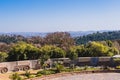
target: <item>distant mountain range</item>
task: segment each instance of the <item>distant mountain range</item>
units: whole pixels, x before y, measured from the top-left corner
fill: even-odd
[[[51,32],[10,32],[8,33],[0,32],[0,35],[21,35],[25,37],[38,36],[44,37],[45,36],[49,33],[53,33]],[[98,32],[102,33],[103,32],[108,32],[108,30],[103,30],[101,31],[69,31],[70,35],[73,37],[83,36],[86,35]]]

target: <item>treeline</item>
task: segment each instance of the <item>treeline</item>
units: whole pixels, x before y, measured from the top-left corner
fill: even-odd
[[[19,35],[6,35],[2,34],[1,36],[0,34],[0,42],[7,43],[5,44],[15,43],[19,41],[26,41],[28,39],[23,36]]]
[[[22,36],[14,36],[14,39],[11,39],[15,42],[5,43],[1,42],[0,45],[0,62],[7,61],[12,61],[25,60],[29,60],[40,59],[42,58],[46,60],[50,58],[60,58],[67,57],[71,59],[76,59],[78,57],[91,57],[108,56],[112,56],[118,54],[119,54],[120,48],[120,40],[110,41],[111,40],[101,41],[92,41],[85,44],[80,45],[76,45],[74,40],[70,35],[69,33],[65,32],[57,32],[53,33],[46,34],[48,35],[44,37],[37,36],[26,38],[25,38]],[[15,41],[14,40],[15,38]]]
[[[100,41],[109,40],[113,40],[120,39],[120,31],[111,31],[109,32],[105,32],[101,33],[99,32],[91,34],[84,36],[76,37],[75,40],[76,44],[80,45],[78,44],[84,44],[90,41]]]

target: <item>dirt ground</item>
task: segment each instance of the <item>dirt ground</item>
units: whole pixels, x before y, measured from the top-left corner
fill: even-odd
[[[45,79],[48,80],[120,80],[120,73],[94,73],[92,74],[85,74],[77,75],[65,76],[52,79]],[[40,80],[42,79],[37,79]]]
[[[49,76],[48,74],[48,76],[44,76],[40,78],[36,78],[30,79],[28,80],[120,80],[120,73],[100,73],[86,74],[80,74],[72,73],[68,74],[70,73],[66,74],[67,73],[64,74],[60,73],[58,74],[53,74]],[[9,77],[9,76],[13,74],[15,72],[8,72],[10,73],[0,74],[0,80],[10,80]],[[40,70],[30,70],[30,72],[34,74],[38,72]],[[24,71],[21,71],[16,73],[20,74],[24,74],[26,72]]]
[[[7,73],[5,74],[0,74],[0,80],[10,80],[9,77],[11,74],[12,73]]]
[[[34,79],[29,79],[29,80],[120,80],[120,73],[92,73],[92,74],[63,74],[64,75],[60,74],[60,75],[57,75],[56,74],[51,76],[46,76],[46,77],[44,77],[43,78],[41,77],[41,78],[36,78],[36,79],[35,78]],[[60,76],[61,75],[61,76]]]
[[[16,72],[7,72],[9,73],[1,74],[0,75],[0,80],[12,80],[9,78],[10,76],[11,75]],[[40,70],[30,70],[30,72],[34,74],[38,72]],[[20,74],[24,74],[26,72],[24,71],[21,71],[16,73]]]

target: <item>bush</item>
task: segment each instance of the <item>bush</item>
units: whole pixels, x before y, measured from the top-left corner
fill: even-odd
[[[88,68],[87,64],[84,68],[84,70],[87,70]]]
[[[69,68],[64,68],[63,71],[66,72],[70,72],[74,70],[70,68]]]
[[[55,74],[55,71],[53,70],[41,70],[43,71],[39,71],[38,70],[37,75],[40,74],[38,75],[42,74],[40,75],[46,75]]]
[[[115,67],[117,68],[115,69],[120,69],[120,65]]]
[[[8,56],[8,54],[4,52],[0,52],[0,62],[6,61],[6,59]]]
[[[28,78],[31,78],[31,74],[30,71],[26,71],[24,75]]]
[[[115,58],[113,59],[116,65],[120,65],[120,58]]]
[[[57,63],[55,65],[56,71],[55,69],[56,73],[60,73],[64,68],[65,67],[61,64]]]
[[[15,73],[11,75],[10,78],[12,80],[23,80],[21,76],[20,78],[20,75],[17,73]]]
[[[75,67],[74,63],[73,65],[72,63],[70,66],[71,69],[74,69]]]
[[[37,76],[35,75],[30,75],[29,78],[33,78]]]
[[[37,76],[35,77],[39,77],[43,75],[39,73],[35,75]]]

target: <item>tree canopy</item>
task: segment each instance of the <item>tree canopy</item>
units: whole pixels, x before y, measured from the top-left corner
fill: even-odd
[[[20,60],[24,60],[31,59],[35,59],[39,58],[40,53],[39,55],[39,49],[38,48],[33,46],[33,45],[25,43],[26,42],[19,42],[15,44],[11,49],[9,53],[9,59],[11,62],[11,60],[13,61],[17,60],[15,61]]]

